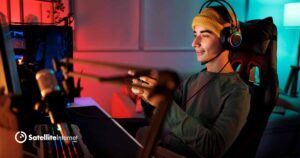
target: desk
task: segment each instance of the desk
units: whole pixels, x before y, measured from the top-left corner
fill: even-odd
[[[93,99],[88,97],[83,98],[76,98],[74,103],[69,106],[66,111],[70,117],[70,123],[78,126],[80,133],[83,142],[89,150],[90,153],[96,158],[100,157],[109,158],[133,158],[137,156],[138,152],[143,146],[138,142],[114,119],[97,104]],[[54,140],[44,140],[32,141],[26,141],[23,145],[23,150],[27,152],[27,157],[36,155],[45,155],[46,158],[50,156],[44,151],[51,151],[46,149],[48,148],[53,149],[50,142]],[[9,150],[1,153],[1,149],[6,149],[0,146],[0,154],[3,157],[7,157],[8,154],[11,157],[21,157],[22,153],[22,149],[20,144],[16,144],[14,137],[15,131],[8,133],[0,130],[0,136],[7,136],[9,141],[3,142]],[[180,156],[168,150],[161,147],[157,147],[154,152],[157,155],[161,155],[161,157],[171,157],[176,158]],[[34,125],[40,125],[47,126],[51,122],[43,116],[35,120],[39,121],[36,121],[31,120]],[[28,134],[36,135],[38,132],[30,130],[31,131],[24,131]],[[40,141],[45,144],[48,144],[46,148],[40,145],[33,145],[35,144],[39,144]],[[50,130],[46,130],[38,134],[46,134]],[[24,127],[32,127],[26,124],[24,124]],[[48,121],[40,120],[42,118]],[[52,125],[48,127],[53,127]]]
[[[132,158],[136,157],[138,152],[143,146],[138,142],[114,119],[97,104],[93,99],[87,97],[85,98],[75,98],[74,104],[70,105],[72,106],[68,108],[68,111],[71,116],[72,123],[78,125],[82,134],[84,143],[86,144],[90,151],[92,155],[96,158],[100,157],[109,158]],[[184,158],[184,156],[179,155],[173,152],[161,147],[156,147],[154,153],[158,157]]]
[[[93,99],[87,97],[85,98],[75,98],[74,104],[71,105],[67,110],[71,117],[71,122],[79,126],[84,142],[87,146],[94,157],[107,157],[111,158],[130,157],[136,157],[137,151],[143,146],[138,142],[115,120],[96,103]]]

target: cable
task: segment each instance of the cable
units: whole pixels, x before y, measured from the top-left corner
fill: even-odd
[[[212,58],[207,61],[205,61],[201,62],[201,65],[204,65],[214,60],[222,54],[222,52],[220,52],[220,53],[216,55],[216,56]]]

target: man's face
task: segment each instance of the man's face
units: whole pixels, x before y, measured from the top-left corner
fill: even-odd
[[[220,40],[217,35],[216,35],[212,32],[204,27],[197,25],[199,26],[195,26],[194,33],[194,39],[192,43],[192,45],[194,48],[197,55],[197,60],[200,62],[204,62],[209,60],[213,58],[222,51],[222,46]]]

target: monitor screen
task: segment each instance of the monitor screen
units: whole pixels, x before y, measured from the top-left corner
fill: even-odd
[[[25,98],[31,98],[32,102],[33,103],[41,99],[40,92],[36,81],[35,76],[37,72],[43,69],[54,69],[52,59],[59,61],[66,57],[73,58],[73,32],[72,27],[66,26],[42,25],[10,25],[10,34],[12,41],[12,46],[14,50],[15,54],[15,59],[17,63],[17,69],[19,74],[22,91],[24,95],[29,95]],[[55,74],[57,79],[58,83],[62,83],[64,79],[62,72],[58,69]],[[73,92],[74,83],[73,79],[68,79],[67,82],[71,92]],[[69,97],[68,95],[69,100],[73,100],[71,93]],[[68,70],[73,70],[72,65],[70,65]]]
[[[27,71],[31,71],[34,73],[42,69],[53,69],[52,58],[58,61],[66,57],[72,58],[73,54],[73,43],[72,28],[67,26],[41,25],[10,25],[10,33],[12,40],[14,50],[16,55],[15,57],[18,62],[18,67],[23,66]],[[58,82],[61,82],[63,79],[62,73],[57,70],[56,75]]]
[[[24,31],[10,30],[10,33],[12,41],[12,45],[14,49],[26,49],[26,44],[24,35]]]

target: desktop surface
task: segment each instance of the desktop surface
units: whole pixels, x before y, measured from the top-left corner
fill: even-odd
[[[131,137],[118,126],[112,118],[111,118],[100,109],[96,106],[87,106],[83,107],[76,107],[68,108],[67,110],[70,116],[72,124],[76,124],[80,129],[81,134],[83,138],[82,138],[84,142],[87,146],[91,154],[95,157],[118,158],[132,158],[136,157],[138,152],[141,148],[139,144],[134,141]]]

